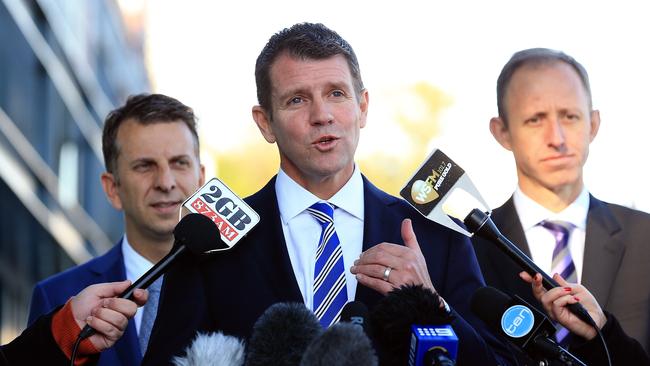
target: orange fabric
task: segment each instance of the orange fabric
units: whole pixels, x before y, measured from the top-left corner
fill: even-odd
[[[54,339],[58,346],[70,360],[74,344],[81,330],[73,316],[71,302],[69,299],[66,304],[52,317],[51,329]],[[99,353],[90,340],[87,338],[80,342],[75,363],[77,366],[85,364],[88,360],[88,355]]]

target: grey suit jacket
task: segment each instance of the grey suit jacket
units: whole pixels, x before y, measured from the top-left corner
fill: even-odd
[[[582,276],[582,283],[595,297],[603,308],[616,316],[626,333],[639,341],[646,351],[650,351],[650,215],[645,213],[617,205],[604,202],[590,196],[585,242],[584,261]],[[512,295],[517,294],[532,304],[539,305],[532,295],[530,286],[519,278],[518,274],[521,270],[513,261],[499,250],[495,245],[480,238],[474,238],[473,243],[486,283]],[[503,234],[519,247],[523,252],[530,256],[530,251],[517,213],[511,197],[506,203],[492,212],[492,219]]]

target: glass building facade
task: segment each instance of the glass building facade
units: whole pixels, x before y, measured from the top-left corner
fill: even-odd
[[[104,169],[101,151],[101,132],[103,119],[110,110],[124,102],[128,95],[150,91],[150,84],[143,56],[143,30],[138,20],[124,15],[116,1],[106,0],[89,1],[83,0],[0,0],[0,340],[3,344],[14,338],[25,326],[32,286],[38,281],[107,251],[122,234],[122,216],[108,204],[102,189],[99,178]]]

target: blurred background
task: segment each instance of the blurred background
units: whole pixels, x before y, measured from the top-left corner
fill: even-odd
[[[122,217],[106,201],[98,179],[103,169],[100,138],[104,116],[133,93],[158,92],[172,96],[193,107],[200,120],[201,156],[210,177],[217,176],[243,197],[256,191],[278,171],[277,149],[262,139],[250,115],[256,100],[253,70],[256,57],[270,36],[283,28],[302,21],[321,22],[340,33],[354,47],[371,100],[368,123],[361,136],[356,160],[364,173],[380,187],[395,195],[433,148],[439,148],[464,168],[492,208],[504,202],[515,188],[516,178],[512,156],[494,141],[488,130],[488,119],[496,114],[495,87],[498,72],[514,51],[531,47],[548,47],[563,50],[583,63],[590,75],[595,107],[601,110],[602,124],[585,170],[587,186],[599,198],[650,212],[650,197],[646,194],[649,120],[644,106],[650,96],[650,47],[647,40],[650,29],[645,2],[551,1],[390,1],[356,2],[336,0],[315,4],[282,0],[225,2],[190,0],[0,0],[0,340],[5,344],[24,328],[32,286],[39,280],[107,251],[122,234]]]

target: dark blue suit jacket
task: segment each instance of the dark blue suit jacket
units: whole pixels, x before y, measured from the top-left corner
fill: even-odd
[[[40,316],[65,303],[70,297],[75,295],[88,286],[98,283],[121,281],[126,279],[125,269],[120,242],[105,254],[80,265],[50,277],[38,283],[33,290],[28,323],[32,323]],[[138,365],[141,360],[141,354],[134,322],[131,318],[123,337],[112,347],[101,353],[98,366]]]
[[[158,312],[143,365],[157,365],[168,364],[174,355],[180,355],[191,342],[197,331],[219,331],[242,338],[249,338],[255,320],[271,305],[278,302],[303,302],[302,296],[293,272],[285,243],[273,178],[264,188],[246,200],[261,217],[260,224],[229,252],[213,255],[200,261],[187,257],[175,264],[165,276]],[[479,334],[483,335],[498,352],[506,353],[505,346],[489,335],[480,321],[470,311],[469,300],[475,289],[484,285],[475,255],[468,239],[463,236],[427,220],[402,200],[382,192],[364,178],[364,200],[365,210],[363,251],[384,241],[403,244],[399,227],[404,218],[411,218],[434,285],[451,307],[460,315],[452,324],[460,340],[458,365],[495,364],[492,352]],[[359,284],[355,297],[371,309],[383,295]]]

